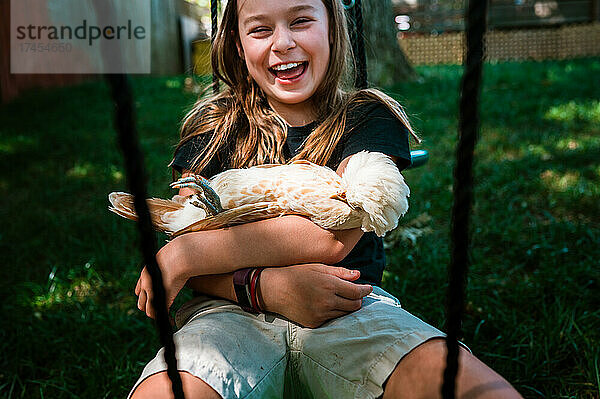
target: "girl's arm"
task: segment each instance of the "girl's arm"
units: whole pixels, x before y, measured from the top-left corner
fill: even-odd
[[[359,271],[321,264],[302,264],[284,267],[266,268],[261,274],[257,288],[261,308],[268,312],[279,314],[305,327],[315,328],[327,321],[360,309],[364,297],[373,291],[369,284],[356,284],[352,282],[360,276]],[[237,302],[232,280],[233,273],[222,274],[196,277],[189,280],[187,286],[197,291]],[[155,318],[154,308],[150,304],[152,291],[141,287],[151,287],[150,276],[144,268],[136,288],[136,293],[139,297],[138,307],[150,317]]]
[[[266,267],[283,266],[307,263],[337,263],[346,256],[362,236],[362,232],[359,228],[333,232],[323,229],[304,217],[289,215],[216,230],[188,233],[178,237],[167,244],[155,256],[161,271],[169,307],[189,279],[198,276],[220,274],[247,267]],[[154,312],[150,304],[153,296],[151,282],[145,267],[138,281],[135,292],[138,297],[138,308],[153,318]]]
[[[214,279],[215,284],[199,287],[201,292],[232,299],[230,283],[223,277],[212,276],[246,267],[259,266],[281,266],[312,262],[325,263],[336,263],[342,260],[356,244],[362,235],[360,228],[333,232],[321,228],[303,217],[290,215],[213,231],[186,234],[172,241],[161,249],[157,255],[167,293],[167,305],[170,306],[179,292],[190,278],[204,274],[211,275],[203,277],[207,281]],[[143,269],[135,291],[138,296],[138,308],[153,317],[154,313],[150,303],[152,296],[150,280],[146,269]],[[270,287],[274,302],[282,308],[278,313],[299,313],[288,307],[295,306],[293,302],[282,300],[286,293],[278,285]],[[341,174],[350,158],[346,158],[338,167],[337,173]],[[180,191],[181,196],[189,193]],[[330,295],[336,296],[333,290]]]
[[[315,328],[329,320],[359,309],[362,303],[362,298],[372,292],[372,286],[365,284],[356,284],[352,282],[360,276],[360,272],[340,267],[330,266],[322,264],[304,264],[291,266],[272,268],[267,268],[261,273],[257,288],[259,302],[262,309],[268,312],[280,314],[293,321],[306,327]],[[233,301],[237,301],[232,281],[233,273],[219,275],[203,276],[189,280],[187,286],[197,291],[206,293]]]
[[[294,215],[288,215],[220,229],[188,233],[176,238],[163,247],[157,254],[157,260],[162,264],[167,264],[189,278],[196,276],[225,273],[248,267],[272,267],[313,262],[332,264],[342,261],[362,236],[362,232],[359,228],[339,231],[328,231],[318,226],[306,218]]]
[[[336,231],[325,230],[304,217],[295,215],[288,215],[215,230],[189,233],[176,238],[162,248],[157,255],[158,260],[171,265],[175,262],[180,268],[180,272],[190,277],[231,272],[242,268],[258,266],[269,267],[314,262],[333,264],[342,261],[362,236],[361,228]],[[348,162],[349,157],[341,162],[336,172],[341,175]],[[180,195],[188,195],[194,193],[189,188],[180,189]]]

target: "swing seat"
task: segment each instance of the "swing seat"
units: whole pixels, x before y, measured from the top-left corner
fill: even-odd
[[[411,153],[411,165],[407,169],[419,167],[427,163],[429,159],[429,155],[428,151],[424,150],[412,150]]]

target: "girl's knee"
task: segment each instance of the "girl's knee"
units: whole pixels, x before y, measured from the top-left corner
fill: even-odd
[[[131,397],[133,399],[164,399],[173,398],[171,383],[166,372],[160,372],[149,377],[142,382],[136,389]],[[221,396],[211,387],[201,379],[186,372],[180,372],[180,374],[186,399],[202,398],[213,399],[221,399]]]
[[[422,344],[411,351],[400,361],[384,386],[384,399],[391,398],[440,398],[447,353],[445,339],[433,339]],[[517,391],[501,376],[465,349],[460,346],[459,367],[456,383],[457,398],[521,398]]]

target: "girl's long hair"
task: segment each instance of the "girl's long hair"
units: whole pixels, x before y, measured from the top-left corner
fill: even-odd
[[[221,93],[205,98],[200,98],[184,118],[181,128],[181,137],[176,150],[193,138],[200,135],[210,135],[205,142],[210,143],[193,159],[192,172],[201,174],[212,158],[222,151],[226,151],[230,168],[241,168],[268,163],[285,163],[283,149],[287,134],[287,126],[284,120],[271,109],[264,93],[252,78],[238,52],[237,43],[238,27],[237,0],[229,0],[225,8],[223,18],[211,51],[212,69],[227,86]],[[319,112],[317,116],[318,125],[305,141],[299,152],[292,160],[305,159],[323,166],[328,162],[345,131],[348,114],[361,104],[377,102],[384,104],[407,128],[416,140],[420,141],[413,131],[404,110],[397,101],[376,89],[348,90],[352,60],[346,17],[341,0],[322,0],[328,12],[330,36],[330,57],[327,72],[312,98],[315,110]]]

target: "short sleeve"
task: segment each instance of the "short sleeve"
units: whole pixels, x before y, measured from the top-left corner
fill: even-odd
[[[198,135],[187,141],[182,146],[178,148],[170,165],[175,170],[180,173],[184,170],[194,170],[194,162],[199,153],[208,145],[210,134],[205,135]],[[208,164],[203,170],[195,172],[209,178],[225,170],[226,166],[221,154],[217,154]]]
[[[341,150],[340,161],[352,155],[364,150],[374,152],[380,152],[390,156],[398,157],[397,165],[400,171],[411,165],[411,158],[408,137],[409,132],[406,126],[387,108],[382,104],[377,103],[366,106],[362,109],[357,110],[354,115],[350,115],[350,128],[347,133]]]

